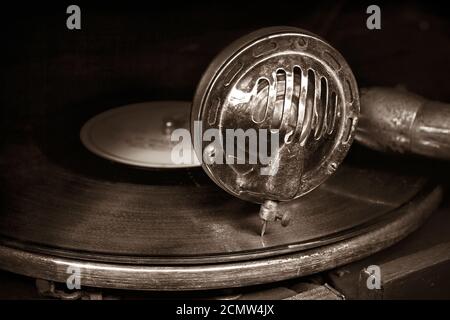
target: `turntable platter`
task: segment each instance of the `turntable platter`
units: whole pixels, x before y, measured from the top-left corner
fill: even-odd
[[[231,287],[275,281],[316,272],[358,259],[393,243],[417,228],[440,202],[441,190],[422,177],[419,170],[413,170],[403,163],[384,159],[386,156],[371,152],[363,161],[357,149],[344,163],[329,181],[303,198],[282,204],[282,209],[291,212],[292,221],[288,227],[270,226],[262,239],[259,234],[258,206],[235,198],[223,191],[207,178],[201,168],[166,170],[145,170],[116,163],[92,155],[75,137],[74,131],[67,136],[43,134],[53,142],[44,142],[28,132],[24,137],[3,147],[0,178],[2,205],[0,216],[0,267],[16,272],[57,281],[65,281],[67,265],[76,264],[85,268],[87,278],[83,280],[86,285],[120,288],[166,290],[182,290]],[[24,258],[30,263],[22,264]]]

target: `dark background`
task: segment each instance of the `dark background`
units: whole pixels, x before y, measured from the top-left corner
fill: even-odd
[[[0,99],[2,128],[17,121],[31,118],[33,122],[61,111],[109,108],[132,102],[160,99],[192,99],[196,85],[211,59],[225,46],[238,37],[261,27],[286,25],[304,28],[323,37],[341,52],[353,70],[360,87],[378,85],[394,86],[400,84],[417,93],[429,98],[450,101],[448,80],[450,73],[450,19],[443,1],[413,1],[373,2],[381,7],[382,30],[370,30],[366,29],[366,8],[371,2],[337,1],[294,1],[210,3],[206,2],[189,3],[170,1],[155,3],[147,2],[128,2],[119,3],[99,2],[95,3],[75,2],[6,5],[2,7],[1,48],[1,92]],[[82,30],[67,30],[66,25],[66,9],[69,4],[78,4],[81,9]]]

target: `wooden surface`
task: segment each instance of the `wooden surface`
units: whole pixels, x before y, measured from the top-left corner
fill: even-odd
[[[450,295],[450,277],[449,273],[450,261],[450,236],[448,232],[450,224],[450,209],[448,199],[419,230],[404,240],[388,249],[360,261],[341,267],[329,272],[327,277],[330,284],[349,299],[448,299]],[[366,280],[361,276],[364,269],[372,265],[380,266],[381,278],[381,290],[369,290],[366,285]]]

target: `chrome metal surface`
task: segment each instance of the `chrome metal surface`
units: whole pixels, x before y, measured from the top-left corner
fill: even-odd
[[[345,60],[334,48],[314,34],[296,28],[276,27],[259,30],[236,41],[216,57],[204,74],[194,97],[191,124],[201,120],[202,130],[194,139],[201,139],[200,135],[210,128],[220,130],[222,147],[226,145],[225,130],[230,129],[256,129],[279,130],[280,143],[273,160],[267,165],[259,164],[230,164],[202,163],[203,167],[209,176],[222,188],[233,195],[245,200],[261,203],[267,200],[285,201],[295,199],[313,190],[334,173],[346,154],[352,142],[359,112],[359,101],[357,85],[353,75]],[[211,142],[202,142],[200,157]],[[266,168],[272,174],[260,175],[260,168]],[[221,152],[228,156],[226,149]]]

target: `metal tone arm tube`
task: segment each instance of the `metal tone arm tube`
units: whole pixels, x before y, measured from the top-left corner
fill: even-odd
[[[450,104],[428,100],[412,93],[398,89],[378,87],[361,89],[361,112],[359,124],[356,135],[356,141],[372,149],[384,152],[411,153],[429,157],[450,160]]]

